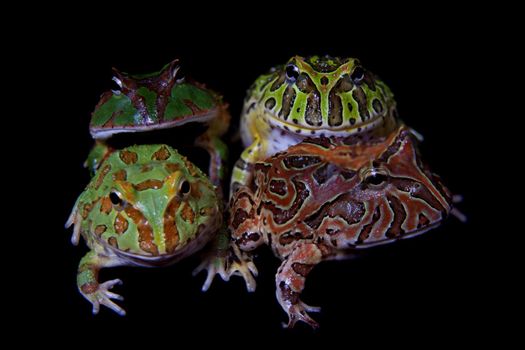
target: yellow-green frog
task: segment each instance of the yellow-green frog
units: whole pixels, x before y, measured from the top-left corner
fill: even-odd
[[[322,56],[301,57],[295,55],[284,65],[272,68],[269,73],[259,76],[248,91],[241,117],[241,135],[243,143],[246,148],[234,168],[231,183],[231,195],[241,185],[246,185],[250,183],[255,163],[300,142],[307,137],[315,137],[348,136],[353,134],[368,133],[384,136],[394,131],[399,124],[393,94],[386,84],[380,80],[371,72],[364,68],[357,59]]]

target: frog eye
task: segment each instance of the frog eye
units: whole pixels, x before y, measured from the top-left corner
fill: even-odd
[[[122,81],[118,78],[115,76],[113,76],[112,80],[114,83],[114,89],[112,89],[112,91],[115,95],[119,95],[121,93],[122,85]]]
[[[377,189],[381,188],[386,185],[386,184],[388,180],[388,175],[385,170],[379,169],[370,169],[370,170],[366,172],[364,178],[364,182],[371,188]]]
[[[364,70],[362,67],[358,66],[356,67],[355,67],[350,77],[351,77],[352,81],[357,84],[358,83],[362,81],[364,77]]]
[[[288,64],[285,69],[286,76],[289,80],[296,81],[299,76],[299,71],[298,67],[292,64]]]
[[[184,80],[185,76],[185,71],[181,65],[179,64],[173,69],[172,73],[173,79],[174,77],[176,81],[180,81]]]
[[[190,183],[186,180],[183,180],[180,185],[179,193],[183,195],[187,195],[191,191],[191,187]]]
[[[123,201],[118,194],[119,193],[113,192],[111,192],[109,196],[110,200],[113,205],[121,205]]]

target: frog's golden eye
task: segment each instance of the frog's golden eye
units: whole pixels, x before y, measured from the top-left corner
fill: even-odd
[[[356,66],[350,76],[353,82],[357,84],[361,82],[363,80],[364,76],[364,70],[362,67],[358,66]]]
[[[119,193],[113,192],[111,192],[109,196],[110,200],[113,205],[120,205],[124,202],[123,201],[118,194]]]
[[[289,80],[296,81],[299,76],[299,71],[298,67],[292,64],[288,64],[285,69],[286,76]]]
[[[187,180],[183,180],[180,185],[179,193],[182,195],[186,195],[190,193],[191,189],[191,185],[190,184]]]

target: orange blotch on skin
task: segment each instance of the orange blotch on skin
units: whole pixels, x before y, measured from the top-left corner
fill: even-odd
[[[104,213],[105,214],[109,214],[111,211],[113,206],[111,201],[109,197],[103,197],[101,200],[100,212]]]
[[[83,293],[86,294],[91,294],[97,291],[98,289],[99,284],[96,282],[92,282],[84,284],[80,287],[80,288]]]
[[[150,179],[132,186],[138,191],[141,191],[149,189],[158,189],[162,187],[163,185],[163,181],[160,180]]]
[[[104,179],[107,174],[111,169],[111,167],[108,163],[108,165],[105,165],[100,172],[95,184],[95,189],[98,189],[101,185],[103,183]]]
[[[102,235],[107,229],[107,226],[105,225],[97,225],[94,232],[98,236]]]
[[[126,181],[127,177],[127,174],[125,170],[123,169],[121,169],[113,174],[113,180],[116,181]]]
[[[193,210],[190,205],[185,203],[183,208],[182,211],[182,217],[184,220],[193,224],[195,216],[195,212]]]
[[[118,234],[122,234],[128,229],[129,223],[128,225],[128,220],[120,213],[116,216],[114,224],[115,232]]]
[[[179,241],[179,236],[175,218],[176,218],[176,213],[181,203],[175,198],[170,201],[167,207],[164,216],[164,229],[166,249],[167,253],[172,253],[175,249]]]
[[[137,228],[139,235],[139,245],[143,251],[150,253],[153,255],[159,255],[158,249],[153,240],[154,238],[152,229],[146,218],[144,216],[140,211],[130,206],[125,208],[126,214],[133,220]]]
[[[165,165],[165,167],[168,172],[173,173],[179,170],[180,168],[180,166],[178,164],[174,163],[169,163]]]
[[[116,238],[115,237],[111,237],[108,239],[108,243],[112,246],[116,248],[118,248],[118,242]]]
[[[89,213],[93,208],[93,203],[88,203],[83,206],[82,214],[81,215],[83,219],[86,219],[88,217]]]
[[[124,150],[119,152],[119,156],[122,161],[126,164],[129,165],[137,163],[138,157],[137,153],[129,151]]]
[[[156,160],[163,161],[168,159],[171,155],[168,149],[164,146],[163,145],[160,149],[155,152],[152,156],[152,160]]]

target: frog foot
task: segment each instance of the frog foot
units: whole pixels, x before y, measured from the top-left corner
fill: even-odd
[[[296,304],[290,306],[286,311],[288,315],[289,320],[287,324],[286,323],[282,323],[283,328],[293,328],[298,320],[306,323],[315,329],[319,327],[319,324],[308,315],[308,312],[320,312],[321,308],[319,307],[310,306],[299,300]]]
[[[109,291],[113,286],[122,284],[122,281],[119,279],[114,279],[100,284],[96,290],[90,293],[83,292],[84,297],[91,302],[93,306],[92,310],[93,314],[98,314],[101,305],[105,306],[117,313],[118,315],[123,316],[126,314],[125,310],[113,302],[112,299],[117,300],[123,300],[123,297],[115,293]]]
[[[257,269],[250,257],[246,253],[240,252],[239,248],[233,245],[224,254],[217,254],[217,252],[211,252],[205,255],[201,263],[193,272],[194,276],[204,270],[207,270],[207,277],[202,287],[202,291],[207,291],[211,285],[215,276],[219,274],[224,281],[229,281],[230,277],[234,275],[240,276],[244,278],[248,292],[255,292],[256,284],[254,277],[256,277],[258,273]]]

